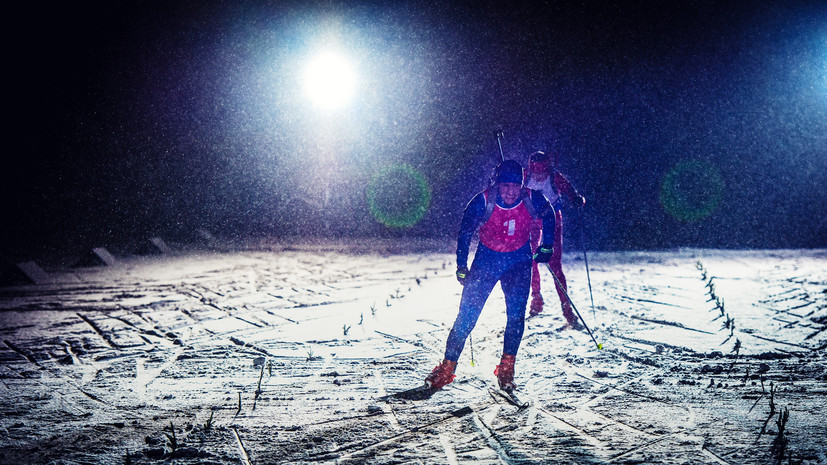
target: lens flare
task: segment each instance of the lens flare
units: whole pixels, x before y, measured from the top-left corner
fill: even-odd
[[[424,176],[412,166],[405,164],[394,164],[377,172],[368,184],[366,193],[368,205],[371,213],[378,221],[390,227],[401,228],[411,227],[420,221],[428,210],[431,199],[430,189]]]
[[[666,175],[662,182],[660,192],[660,202],[664,209],[676,219],[686,222],[693,222],[701,220],[707,217],[715,211],[719,205],[723,196],[724,182],[719,170],[711,164],[699,161],[680,161]]]

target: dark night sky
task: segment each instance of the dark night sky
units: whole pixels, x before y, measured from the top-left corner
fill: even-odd
[[[493,130],[503,128],[507,155],[523,162],[533,150],[560,150],[563,170],[590,201],[583,213],[571,213],[568,233],[575,248],[584,230],[593,249],[680,247],[827,247],[827,2],[549,2],[541,4],[410,2],[401,3],[130,1],[53,7],[27,7],[11,30],[12,126],[3,181],[4,258],[18,260],[101,245],[115,246],[153,234],[176,238],[199,226],[228,235],[291,235],[323,232],[317,205],[324,179],[331,179],[334,201],[325,215],[336,235],[454,235],[463,205],[483,186],[498,153]],[[356,59],[362,86],[347,114],[325,119],[307,105],[297,83],[297,68],[322,38],[333,38]],[[364,192],[377,172],[393,163],[405,163],[422,173],[430,188],[431,204],[423,219],[410,228],[388,228],[371,217]],[[663,187],[668,179],[681,179],[669,193],[710,208],[697,218],[679,219],[664,206]]]

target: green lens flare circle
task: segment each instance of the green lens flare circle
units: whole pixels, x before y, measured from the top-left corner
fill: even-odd
[[[722,176],[719,170],[711,164],[699,161],[680,161],[666,175],[662,182],[660,192],[660,202],[664,209],[675,218],[681,221],[688,222],[698,221],[707,217],[717,209],[723,196],[724,184]]]
[[[424,176],[412,166],[405,164],[394,164],[379,171],[374,175],[368,184],[366,193],[368,205],[371,213],[378,221],[390,227],[401,228],[411,227],[421,220],[429,208],[431,197],[430,189]]]

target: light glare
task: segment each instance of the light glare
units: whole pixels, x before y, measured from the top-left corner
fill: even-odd
[[[313,58],[306,69],[305,74],[305,89],[309,98],[319,107],[330,110],[340,108],[349,102],[354,92],[356,81],[356,76],[352,66],[344,57],[334,52],[325,52]]]

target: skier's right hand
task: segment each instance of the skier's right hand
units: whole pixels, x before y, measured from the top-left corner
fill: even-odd
[[[470,271],[465,267],[458,267],[456,271],[456,276],[459,283],[464,286],[467,279],[470,274]]]

